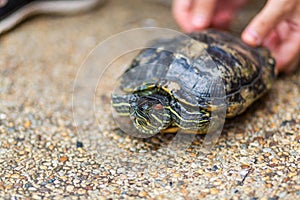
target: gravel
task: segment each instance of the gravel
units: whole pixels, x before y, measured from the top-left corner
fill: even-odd
[[[149,139],[134,138],[121,132],[114,122],[112,116],[99,107],[96,116],[98,123],[87,124],[80,127],[86,131],[78,136],[72,113],[72,89],[77,70],[88,52],[99,42],[116,33],[132,28],[153,25],[174,29],[178,29],[171,15],[170,8],[164,4],[134,0],[129,1],[115,0],[109,2],[101,8],[85,15],[64,17],[42,16],[27,21],[9,33],[1,36],[0,61],[0,199],[38,199],[48,198],[87,199],[118,199],[122,198],[131,199],[201,199],[296,199],[300,199],[300,77],[299,70],[292,75],[280,76],[269,93],[256,103],[243,115],[228,121],[218,142],[209,153],[201,153],[202,136],[196,136],[195,140],[185,152],[168,152],[165,147],[173,138],[173,134],[157,135]],[[235,21],[233,29],[237,30],[242,27],[254,12],[252,7],[247,13],[248,19],[244,16]],[[107,89],[101,99],[109,99],[109,90]],[[95,96],[100,93],[99,87]]]

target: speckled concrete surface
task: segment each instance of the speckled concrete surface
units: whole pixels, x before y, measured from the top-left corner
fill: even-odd
[[[244,115],[227,122],[224,130],[217,144],[208,155],[203,155],[199,151],[203,136],[197,136],[193,143],[182,156],[178,154],[173,156],[161,150],[163,145],[172,140],[173,135],[158,135],[150,139],[136,139],[119,132],[110,114],[97,115],[98,124],[87,124],[84,128],[90,135],[78,137],[72,116],[72,86],[78,68],[88,53],[97,43],[118,32],[132,28],[150,25],[178,29],[171,16],[169,7],[156,2],[132,0],[128,1],[114,0],[86,15],[66,17],[44,16],[31,19],[7,34],[0,36],[0,199],[40,199],[44,198],[89,199],[123,198],[184,199],[300,199],[300,71],[288,76],[280,76],[269,93],[249,109]],[[242,12],[235,22],[233,30],[240,30],[253,13],[253,9]],[[100,96],[105,101],[107,96]]]

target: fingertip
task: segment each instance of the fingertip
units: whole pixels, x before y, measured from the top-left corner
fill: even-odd
[[[249,45],[253,46],[257,46],[261,45],[262,41],[262,40],[258,33],[253,29],[247,28],[242,34],[242,40]]]
[[[262,42],[270,33],[288,14],[291,10],[292,1],[287,1],[269,0],[260,12],[253,18],[242,36],[243,41],[246,43],[254,46],[261,45]]]
[[[192,16],[190,8],[191,4],[191,0],[174,0],[172,6],[172,11],[174,18],[178,24],[182,31],[187,32],[191,32],[192,30],[191,16]]]
[[[210,24],[212,20],[213,16],[216,6],[216,0],[195,0],[194,2],[193,0],[192,17],[192,24],[194,29],[196,30],[200,30],[208,27]]]
[[[196,14],[194,17],[193,15],[192,24],[194,27],[194,29],[203,29],[205,28],[209,25],[209,21],[206,17],[202,15]]]

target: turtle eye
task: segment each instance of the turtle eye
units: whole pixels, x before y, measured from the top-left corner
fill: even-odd
[[[141,107],[142,112],[143,111],[147,110],[149,106],[147,104],[143,104]]]
[[[131,104],[131,108],[132,106],[135,110],[136,109],[138,108],[138,104],[136,102],[132,102]]]

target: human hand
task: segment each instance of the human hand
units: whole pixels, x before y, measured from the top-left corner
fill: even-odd
[[[244,42],[248,44],[253,46],[257,46],[262,45],[270,49],[276,61],[276,65],[279,71],[287,73],[291,72],[299,65],[300,57],[300,0],[269,0],[265,6],[262,10],[250,23],[247,27],[242,34],[242,38]]]
[[[220,28],[225,29],[229,29],[230,21],[233,19],[234,15],[238,9],[245,4],[249,0],[173,0],[173,14],[180,27],[186,32],[198,31],[211,26]]]
[[[251,22],[247,27],[242,34],[242,38],[244,42],[252,46],[257,46],[262,45],[270,49],[277,62],[277,67],[279,71],[288,73],[294,70],[299,63],[300,59],[300,0],[269,0],[263,9]],[[189,32],[201,30],[210,26],[226,29],[233,18],[237,9],[246,4],[247,0],[173,0],[173,14],[179,25],[185,32]]]

